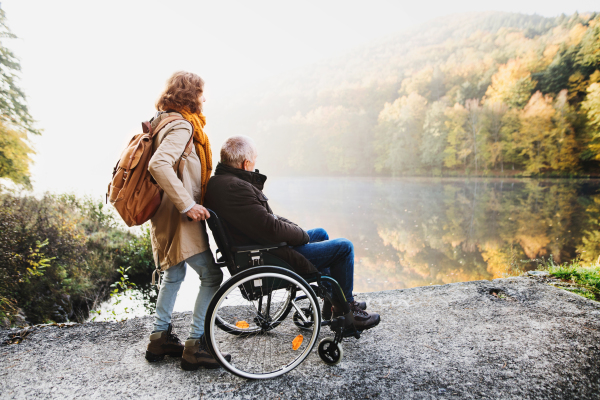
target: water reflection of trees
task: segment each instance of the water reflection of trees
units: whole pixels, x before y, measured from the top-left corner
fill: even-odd
[[[595,194],[597,182],[522,180],[477,180],[469,182],[457,180],[405,179],[332,179],[307,179],[294,180],[267,188],[274,201],[275,210],[297,221],[307,228],[318,226],[326,227],[333,237],[343,236],[353,241],[356,255],[355,291],[371,291],[494,278],[534,267],[535,263],[526,260],[552,257],[559,262],[568,261],[579,254],[585,262],[600,256],[600,234],[597,229],[600,218],[600,195]]]
[[[576,248],[581,247],[583,258],[587,260],[598,254],[599,235],[592,227],[598,223],[589,217],[591,211],[600,212],[600,200],[593,201],[585,208],[578,199],[577,184],[556,184],[534,180],[514,183],[495,182],[489,183],[479,181],[469,184],[444,184],[435,189],[438,193],[434,193],[430,190],[415,193],[413,201],[409,203],[395,201],[399,187],[381,200],[380,206],[389,212],[388,218],[377,222],[377,231],[386,246],[391,246],[396,250],[399,264],[403,266],[406,286],[410,287],[433,283],[437,284],[480,279],[493,279],[533,265],[523,261],[552,256],[558,262],[574,257]],[[368,264],[377,265],[377,259],[373,258]]]

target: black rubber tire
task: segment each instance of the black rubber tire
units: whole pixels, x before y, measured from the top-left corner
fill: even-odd
[[[307,318],[308,316],[310,320],[310,322],[306,323],[302,320],[298,312],[296,310],[293,316],[293,321],[296,326],[301,329],[307,329],[311,327],[314,323],[313,319],[312,318],[312,314],[310,308],[304,307],[301,308]]]
[[[329,365],[336,365],[342,361],[343,357],[343,350],[340,342],[336,344],[333,338],[329,337],[324,339],[319,343],[318,350],[319,356],[322,360],[324,362]]]

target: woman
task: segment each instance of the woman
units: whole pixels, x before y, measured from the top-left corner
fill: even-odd
[[[205,118],[202,112],[204,82],[198,75],[187,72],[177,72],[167,80],[166,88],[156,103],[157,112],[151,123],[154,129],[168,116],[182,116],[187,121],[179,120],[169,123],[154,136],[153,147],[155,151],[149,163],[149,172],[164,191],[160,207],[151,220],[151,239],[155,263],[160,270],[165,271],[157,301],[154,328],[147,348],[146,359],[151,362],[161,360],[167,355],[182,357],[181,367],[186,370],[196,369],[201,366],[212,368],[220,366],[206,349],[203,336],[205,314],[210,301],[222,282],[222,271],[215,265],[209,246],[205,225],[202,221],[209,217],[209,213],[202,205],[207,183],[211,175],[212,165],[210,145],[208,138],[204,132]],[[201,285],[194,308],[188,339],[183,346],[176,335],[172,333],[171,317],[177,293],[186,274],[186,263],[200,276]],[[173,168],[183,153],[193,133],[194,147],[186,161],[181,180]]]

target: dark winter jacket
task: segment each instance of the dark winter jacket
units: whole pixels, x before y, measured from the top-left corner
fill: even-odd
[[[269,245],[285,242],[291,246],[307,244],[309,240],[308,234],[300,227],[284,218],[274,215],[268,203],[268,199],[262,192],[267,177],[257,172],[247,171],[219,163],[216,168],[214,176],[210,179],[207,187],[204,205],[215,212],[223,222],[233,241],[233,245],[239,246],[256,244]],[[288,247],[272,249],[268,252],[281,258],[292,266],[297,273],[304,275],[316,273],[316,268],[301,254]]]

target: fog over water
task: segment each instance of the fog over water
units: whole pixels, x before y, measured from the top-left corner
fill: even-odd
[[[536,268],[536,262],[530,260],[551,258],[562,263],[578,256],[589,262],[599,253],[600,239],[597,234],[597,222],[600,215],[600,181],[535,180],[428,178],[268,178],[264,190],[274,212],[297,223],[306,229],[321,227],[327,230],[331,238],[344,237],[352,241],[355,249],[355,292],[367,292],[497,278]],[[192,309],[199,284],[198,276],[189,268],[188,273],[178,295],[175,311],[187,311]],[[146,314],[141,296],[138,300],[121,306],[138,305],[137,313]]]

